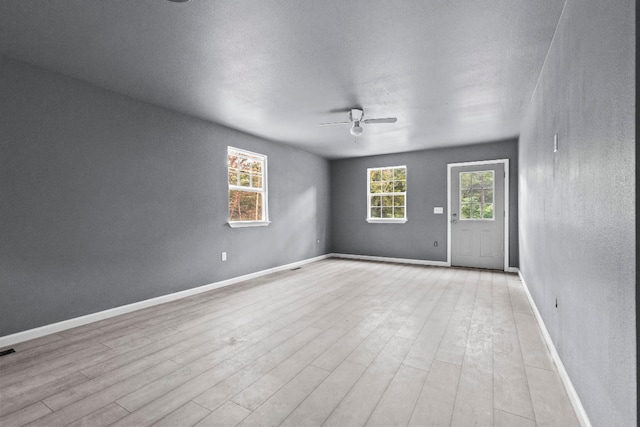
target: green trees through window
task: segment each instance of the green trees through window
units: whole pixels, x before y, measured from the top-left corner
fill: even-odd
[[[229,222],[252,221],[267,221],[266,206],[266,156],[228,147],[228,176],[229,198]]]
[[[406,219],[406,166],[396,166],[398,167],[375,168],[368,169],[368,194],[369,206],[368,219]]]
[[[477,172],[460,172],[460,218],[464,220],[479,219],[494,220],[494,171],[479,171]]]

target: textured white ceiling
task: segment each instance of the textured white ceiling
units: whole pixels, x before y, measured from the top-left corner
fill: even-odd
[[[372,0],[286,1],[264,0],[232,1],[194,0],[183,4],[161,0],[1,0],[0,5],[0,54],[71,76],[138,99],[333,158],[360,156],[492,141],[517,136],[565,0],[456,0],[382,1]],[[348,126],[318,127],[317,123],[347,120],[347,109],[357,106],[365,109],[365,118],[398,116],[397,124],[368,125],[355,145]]]

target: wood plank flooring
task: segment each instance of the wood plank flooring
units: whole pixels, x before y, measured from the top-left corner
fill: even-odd
[[[425,426],[436,425],[529,426],[542,425],[573,426],[579,424],[517,276],[500,272],[330,259],[308,264],[300,269],[276,273],[227,287],[94,323],[12,346],[17,352],[0,358],[0,425],[5,426],[235,426],[281,425],[292,426]]]

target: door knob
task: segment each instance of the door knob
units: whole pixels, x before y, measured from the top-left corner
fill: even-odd
[[[452,218],[451,223],[456,223],[457,221],[457,215],[456,213],[452,213]]]

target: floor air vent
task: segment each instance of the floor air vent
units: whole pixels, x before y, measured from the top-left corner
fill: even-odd
[[[303,267],[296,267],[289,270],[291,270],[292,271],[299,270]]]
[[[15,350],[11,348],[12,349],[3,350],[5,351],[0,351],[0,357],[3,356],[10,354],[15,353]]]

